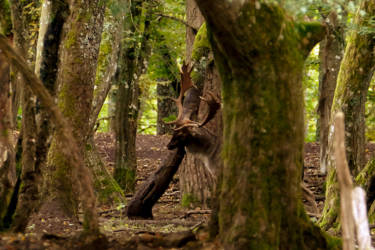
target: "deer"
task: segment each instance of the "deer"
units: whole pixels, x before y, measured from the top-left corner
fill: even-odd
[[[177,119],[167,124],[174,124],[175,126],[172,138],[166,147],[170,150],[174,149],[180,145],[184,145],[188,152],[193,154],[202,160],[205,166],[215,180],[217,174],[217,164],[220,160],[221,140],[221,134],[219,135],[205,127],[206,124],[214,118],[221,106],[221,102],[219,101],[219,97],[215,96],[210,90],[205,97],[200,96],[199,90],[194,85],[190,76],[194,66],[189,67],[185,62],[180,69],[181,79],[181,87],[179,95],[177,99],[173,99],[177,105],[178,111]],[[208,110],[202,120],[203,121],[192,121],[191,117],[198,111],[200,100],[204,101],[208,106]]]
[[[199,157],[203,162],[208,171],[212,176],[215,181],[216,179],[218,170],[220,166],[221,134],[219,135],[214,132],[209,130],[206,126],[215,116],[221,108],[220,98],[209,91],[205,97],[200,96],[200,92],[194,85],[190,75],[194,67],[184,63],[180,69],[181,78],[179,95],[177,99],[172,98],[176,103],[178,110],[178,114],[176,120],[167,123],[174,125],[172,137],[167,146],[170,152],[160,166],[146,181],[139,189],[130,201],[126,211],[127,216],[132,219],[146,219],[153,218],[152,213],[152,207],[166,190],[183,159],[186,153],[185,149]],[[197,113],[201,100],[207,104],[208,109],[201,121],[193,121],[192,116]]]

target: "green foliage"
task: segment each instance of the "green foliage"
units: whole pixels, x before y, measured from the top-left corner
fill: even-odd
[[[305,140],[307,142],[312,142],[316,140],[316,125],[318,117],[317,110],[317,106],[319,98],[319,59],[318,55],[319,51],[319,46],[316,46],[310,54],[306,61],[305,66],[305,72],[303,80],[304,91],[305,95],[304,97],[305,101],[305,125],[306,123]]]
[[[366,108],[366,135],[368,140],[371,141],[375,141],[375,82],[373,79],[370,85],[367,97]]]
[[[199,201],[197,199],[193,194],[189,193],[184,193],[181,200],[181,205],[184,207],[191,207],[189,206],[195,203]]]
[[[157,110],[156,88],[157,84],[156,82],[150,79],[148,75],[142,75],[139,83],[141,91],[141,95],[140,97],[141,101],[141,105],[142,115],[140,118],[138,125],[138,133],[147,134],[156,134]]]
[[[158,17],[158,22],[157,27],[154,32],[154,36],[153,53],[149,62],[148,73],[150,78],[154,80],[161,80],[172,81],[180,76],[179,75],[178,68],[176,62],[181,61],[181,57],[185,54],[185,25],[179,22],[168,18]],[[165,0],[156,12],[158,13],[162,13],[168,16],[173,16],[183,20],[185,12],[185,2],[180,0]]]
[[[172,115],[174,114],[170,115],[167,117],[162,118],[163,122],[171,122],[175,120],[176,120],[177,116],[176,118],[176,115]]]

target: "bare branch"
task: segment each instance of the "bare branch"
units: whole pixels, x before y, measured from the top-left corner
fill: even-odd
[[[156,13],[156,15],[160,17],[169,19],[179,22],[192,29],[196,32],[198,31],[197,29],[184,20],[180,18],[173,16],[161,13]]]

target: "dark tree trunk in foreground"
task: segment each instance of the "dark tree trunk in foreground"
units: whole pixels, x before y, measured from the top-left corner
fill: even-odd
[[[306,216],[300,198],[300,176],[303,160],[303,144],[304,136],[303,127],[302,72],[305,59],[312,48],[324,36],[324,28],[319,24],[296,23],[291,20],[277,4],[268,4],[263,1],[238,1],[218,3],[214,1],[198,0],[197,3],[205,17],[209,29],[212,33],[211,43],[215,58],[223,83],[223,120],[224,124],[223,153],[223,170],[219,181],[218,236],[226,249],[324,249],[329,248],[327,240],[319,229],[312,224]]]
[[[320,164],[321,172],[325,173],[327,164],[327,155],[328,141],[330,122],[330,116],[333,99],[336,86],[337,78],[344,52],[345,44],[344,28],[341,20],[338,20],[336,12],[331,12],[326,18],[327,33],[323,40],[321,41],[319,54],[320,60],[319,91],[320,92],[318,109],[319,117],[319,121],[318,119],[320,133],[317,135],[320,143]]]
[[[349,37],[344,57],[342,61],[334,97],[331,113],[331,117],[334,117],[337,112],[341,110],[345,116],[345,139],[347,160],[352,176],[356,176],[363,167],[365,156],[365,104],[367,97],[367,93],[374,69],[375,58],[373,53],[375,44],[372,34],[362,33],[358,30],[353,30]],[[327,160],[327,167],[328,173],[326,182],[326,200],[320,224],[323,229],[327,230],[330,228],[339,229],[340,222],[338,222],[339,210],[339,202],[335,162],[330,156]],[[368,25],[368,18],[375,14],[375,2],[366,0],[362,2],[355,18],[355,24],[360,28]],[[328,156],[332,155],[333,149],[333,138],[330,136],[329,141]],[[358,182],[362,184],[367,181],[363,177],[369,175],[362,171],[362,179]],[[361,15],[363,10],[366,14],[365,16]],[[369,197],[373,194],[369,192]]]

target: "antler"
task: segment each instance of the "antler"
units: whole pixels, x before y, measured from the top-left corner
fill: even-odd
[[[175,101],[178,108],[178,115],[176,120],[166,124],[176,124],[176,128],[173,130],[180,130],[186,127],[202,127],[210,120],[214,117],[217,111],[220,107],[220,103],[217,101],[212,92],[208,92],[208,96],[204,98],[199,97],[209,105],[209,111],[206,115],[202,122],[198,122],[190,120],[190,116],[193,111],[190,107],[183,107],[183,99],[184,95],[190,88],[194,87],[192,80],[190,75],[193,69],[194,65],[189,68],[185,61],[180,69],[181,79],[180,83],[181,87],[179,96],[177,99],[171,98]],[[195,98],[190,94],[191,101],[196,103],[199,107],[199,100],[192,100]],[[191,106],[190,102],[187,106]],[[197,98],[198,94],[194,97]]]

